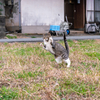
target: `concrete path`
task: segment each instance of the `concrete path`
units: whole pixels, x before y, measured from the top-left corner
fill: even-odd
[[[6,42],[10,43],[15,42],[42,42],[43,40],[43,38],[23,38],[21,39],[0,39],[0,42]],[[100,39],[100,35],[90,35],[88,36],[68,36],[66,37],[68,41],[69,40],[80,40],[93,39]],[[63,37],[54,37],[52,38],[56,41],[59,40],[63,40]]]

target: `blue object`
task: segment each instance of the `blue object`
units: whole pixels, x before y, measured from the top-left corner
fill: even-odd
[[[60,31],[60,26],[58,25],[50,25],[50,31]]]
[[[68,35],[70,34],[70,30],[68,28],[66,31]]]

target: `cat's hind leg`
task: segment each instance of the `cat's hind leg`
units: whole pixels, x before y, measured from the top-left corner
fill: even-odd
[[[71,62],[69,58],[65,60],[64,58],[64,62],[67,63],[67,67],[70,67]]]
[[[58,57],[55,59],[58,64],[62,63],[62,58],[60,57]]]

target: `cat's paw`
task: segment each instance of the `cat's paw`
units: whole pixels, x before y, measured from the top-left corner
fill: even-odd
[[[43,47],[43,43],[39,43],[41,44],[39,45]]]
[[[67,67],[70,67],[70,65],[67,65]]]

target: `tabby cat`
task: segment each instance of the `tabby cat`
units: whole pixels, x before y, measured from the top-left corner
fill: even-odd
[[[63,60],[66,64],[67,62],[67,67],[70,67],[70,62],[71,64],[69,57],[69,49],[68,44],[66,40],[66,36],[64,32],[63,38],[64,36],[64,41],[66,49],[60,44],[54,41],[50,33],[46,34],[48,35],[43,35],[43,40],[44,44],[41,43],[40,45],[46,50],[50,52],[52,54],[53,54],[57,63],[62,63]]]

